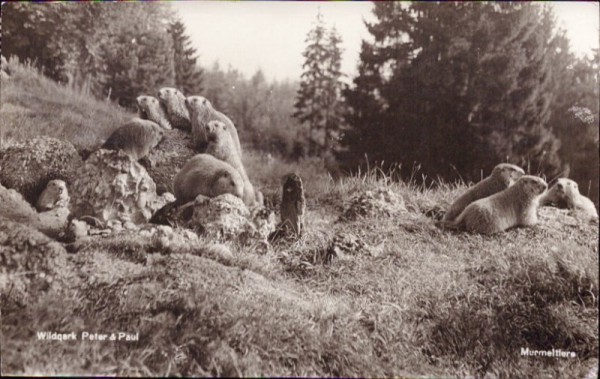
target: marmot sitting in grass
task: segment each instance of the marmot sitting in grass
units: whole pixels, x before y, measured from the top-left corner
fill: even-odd
[[[36,204],[36,208],[38,212],[43,212],[51,210],[62,207],[67,207],[69,202],[70,198],[68,194],[67,187],[65,182],[61,180],[51,180],[46,187],[39,197]]]
[[[101,147],[110,150],[120,150],[130,156],[135,162],[147,156],[151,149],[157,146],[164,136],[164,129],[154,122],[149,120],[143,120],[139,118],[133,118],[128,122],[115,130]]]
[[[244,182],[239,173],[231,165],[208,154],[198,154],[193,157],[183,166],[174,179],[174,194],[176,198],[175,205],[180,205],[192,201],[199,195],[203,195],[209,197],[215,197],[225,193],[229,193],[238,197],[243,198]]]
[[[523,169],[515,165],[506,163],[502,163],[497,165],[489,176],[470,188],[456,200],[452,204],[443,217],[442,221],[452,221],[472,202],[492,195],[496,193],[504,190],[514,184],[524,173]]]
[[[172,128],[162,104],[158,100],[158,99],[152,96],[138,96],[136,99],[139,114],[140,118],[147,120],[153,121],[160,125],[163,128],[167,130],[171,130]]]
[[[592,201],[588,198],[580,194],[577,183],[571,179],[563,178],[559,178],[555,184],[544,194],[540,200],[540,205],[546,205],[554,203],[560,207],[565,207],[574,211],[575,214],[586,220],[598,219],[598,213]]]
[[[515,226],[531,226],[537,224],[537,210],[541,196],[547,188],[546,182],[539,177],[524,175],[512,186],[502,191],[490,196],[476,201],[467,206],[463,211],[454,221],[446,222],[442,221],[442,227],[461,229],[474,233],[489,234],[500,232]]]
[[[241,178],[244,182],[244,189],[242,198],[247,206],[252,206],[256,204],[257,200],[253,186],[250,182],[240,157],[236,149],[227,125],[220,121],[213,120],[209,122],[206,127],[206,135],[208,144],[205,152],[229,164],[240,173]]]
[[[164,108],[170,123],[172,127],[187,131],[191,131],[190,115],[185,103],[186,98],[182,92],[174,88],[165,87],[160,89],[157,95],[159,101]]]
[[[185,100],[185,104],[189,112],[192,128],[192,136],[193,142],[197,149],[203,151],[208,143],[206,133],[206,127],[210,121],[222,121],[227,127],[228,132],[230,133],[236,150],[240,158],[242,157],[241,145],[239,139],[238,133],[232,121],[222,113],[214,109],[209,101],[205,98],[201,96],[190,96]]]

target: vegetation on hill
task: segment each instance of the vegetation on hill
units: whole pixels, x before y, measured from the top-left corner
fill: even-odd
[[[266,197],[276,206],[281,194],[281,175],[296,170],[306,183],[307,210],[305,235],[296,243],[267,247],[259,242],[248,245],[233,241],[220,245],[202,238],[196,243],[130,234],[94,238],[69,246],[70,254],[59,249],[44,257],[51,281],[18,307],[9,296],[2,296],[2,370],[7,374],[244,376],[447,377],[583,377],[598,364],[598,225],[581,223],[560,210],[543,208],[539,226],[511,230],[492,237],[442,231],[424,213],[437,206],[446,207],[465,187],[440,183],[432,188],[398,180],[377,168],[335,181],[315,161],[288,164],[245,149],[250,178],[259,176]],[[130,117],[118,107],[77,94],[42,77],[32,69],[14,65],[11,78],[2,84],[0,116],[5,143],[43,133],[84,145],[96,143],[122,117]],[[386,207],[369,209],[354,219],[339,218],[345,210],[366,205],[356,198],[369,192],[384,195],[369,195],[385,203],[387,194],[402,197],[404,206],[389,214]],[[140,333],[137,341],[81,341],[81,333]],[[520,349],[540,350],[559,349],[577,354],[574,358],[523,357]],[[37,332],[77,332],[78,341],[39,341]],[[14,241],[7,233],[10,225],[2,223],[0,239],[7,246]],[[3,247],[0,259],[16,258]]]

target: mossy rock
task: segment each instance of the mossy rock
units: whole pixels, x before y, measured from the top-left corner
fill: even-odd
[[[82,165],[82,161],[76,149],[71,143],[48,137],[40,137],[10,146],[0,152],[0,181],[5,187],[14,189],[23,195],[29,203],[34,204],[50,180],[58,179],[63,180],[69,185],[74,181],[76,169]]]

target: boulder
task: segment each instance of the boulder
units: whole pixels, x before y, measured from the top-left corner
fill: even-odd
[[[2,295],[0,303],[2,307],[18,306],[22,307],[28,305],[34,297],[49,289],[55,279],[59,276],[61,267],[66,259],[66,252],[61,245],[40,232],[28,226],[0,217],[0,291]]]
[[[21,193],[29,203],[35,204],[39,196],[46,187],[49,181],[55,179],[63,180],[69,185],[73,183],[77,169],[82,166],[82,161],[77,151],[71,143],[44,136],[10,146],[0,152],[0,181],[5,187],[14,189]]]
[[[113,229],[133,224],[137,225],[146,223],[155,211],[174,199],[173,195],[166,193],[161,196],[156,195],[156,187],[154,182],[143,167],[121,151],[112,151],[100,149],[88,158],[75,174],[77,179],[73,182],[71,191],[72,209],[74,217],[79,218],[86,216],[98,219],[108,228]]]

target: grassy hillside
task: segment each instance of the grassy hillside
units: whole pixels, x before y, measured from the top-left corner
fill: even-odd
[[[270,201],[279,201],[282,175],[295,170],[305,181],[307,199],[306,234],[292,245],[266,246],[258,242],[246,246],[234,241],[221,246],[202,238],[196,243],[126,235],[88,241],[62,258],[61,269],[52,290],[41,294],[26,308],[2,310],[2,373],[19,374],[58,374],[234,376],[458,377],[581,378],[598,365],[598,225],[578,222],[563,211],[543,207],[540,212],[540,226],[516,229],[491,237],[441,231],[424,213],[436,206],[444,207],[464,189],[464,185],[444,185],[431,189],[394,181],[374,171],[336,181],[329,177],[318,160],[296,164],[272,161],[260,152],[246,152],[245,162],[249,172]],[[2,87],[0,117],[4,142],[44,134],[73,141],[77,145],[93,145],[129,114],[105,103],[78,96],[40,77],[27,68],[19,67]],[[380,211],[350,220],[340,220],[343,210],[353,205],[353,196],[383,189],[402,196],[407,210],[391,213]],[[37,341],[37,331],[116,333],[139,333],[139,341]],[[520,349],[575,351],[576,358],[520,357]],[[345,245],[331,253],[331,242],[342,235]]]

